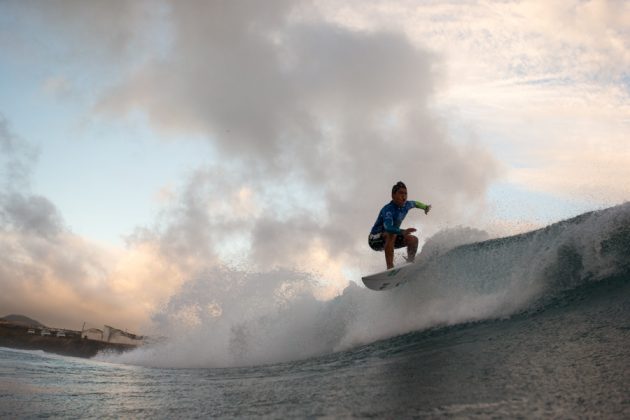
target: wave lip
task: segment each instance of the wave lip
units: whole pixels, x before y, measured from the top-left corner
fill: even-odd
[[[591,212],[553,224],[541,229],[518,235],[461,246],[449,252],[440,265],[442,277],[446,272],[448,277],[469,280],[475,285],[489,289],[504,287],[507,283],[524,286],[533,285],[542,287],[545,292],[552,293],[576,287],[587,282],[599,280],[627,272],[630,268],[630,203],[607,209]]]
[[[360,311],[342,342],[346,345],[359,344],[408,332],[483,320],[508,317],[518,313],[540,309],[561,293],[587,284],[630,273],[630,202],[608,209],[591,212],[533,231],[513,236],[465,244],[450,249],[428,241],[420,256],[415,271],[416,279],[384,295],[380,301],[374,302],[367,298],[359,303]],[[464,229],[463,237],[469,238],[476,237],[470,229]]]

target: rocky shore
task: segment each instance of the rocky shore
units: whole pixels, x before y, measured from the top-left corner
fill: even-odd
[[[120,353],[134,349],[137,346],[126,344],[110,343],[102,341],[80,338],[80,335],[69,335],[66,337],[42,336],[28,333],[29,328],[21,325],[6,323],[0,324],[0,347],[4,347],[31,350],[40,350],[61,355],[86,358],[94,357],[99,352],[116,352]]]

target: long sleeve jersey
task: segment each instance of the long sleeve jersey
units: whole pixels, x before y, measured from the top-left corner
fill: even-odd
[[[406,201],[402,207],[397,206],[392,200],[391,202],[384,206],[381,210],[374,225],[371,230],[370,234],[375,234],[384,232],[399,234],[401,234],[400,226],[410,209],[415,208],[426,209],[427,205],[418,201]]]

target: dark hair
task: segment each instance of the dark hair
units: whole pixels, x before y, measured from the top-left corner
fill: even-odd
[[[405,188],[406,190],[406,186],[402,181],[398,181],[392,188],[392,194],[394,194],[399,190],[402,188]]]

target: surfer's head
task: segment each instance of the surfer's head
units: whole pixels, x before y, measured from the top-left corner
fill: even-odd
[[[402,188],[406,190],[406,186],[402,181],[398,181],[392,188],[392,195],[396,193],[396,192]]]
[[[398,181],[392,188],[392,201],[398,206],[402,206],[407,200],[407,189],[405,185],[402,181]]]

